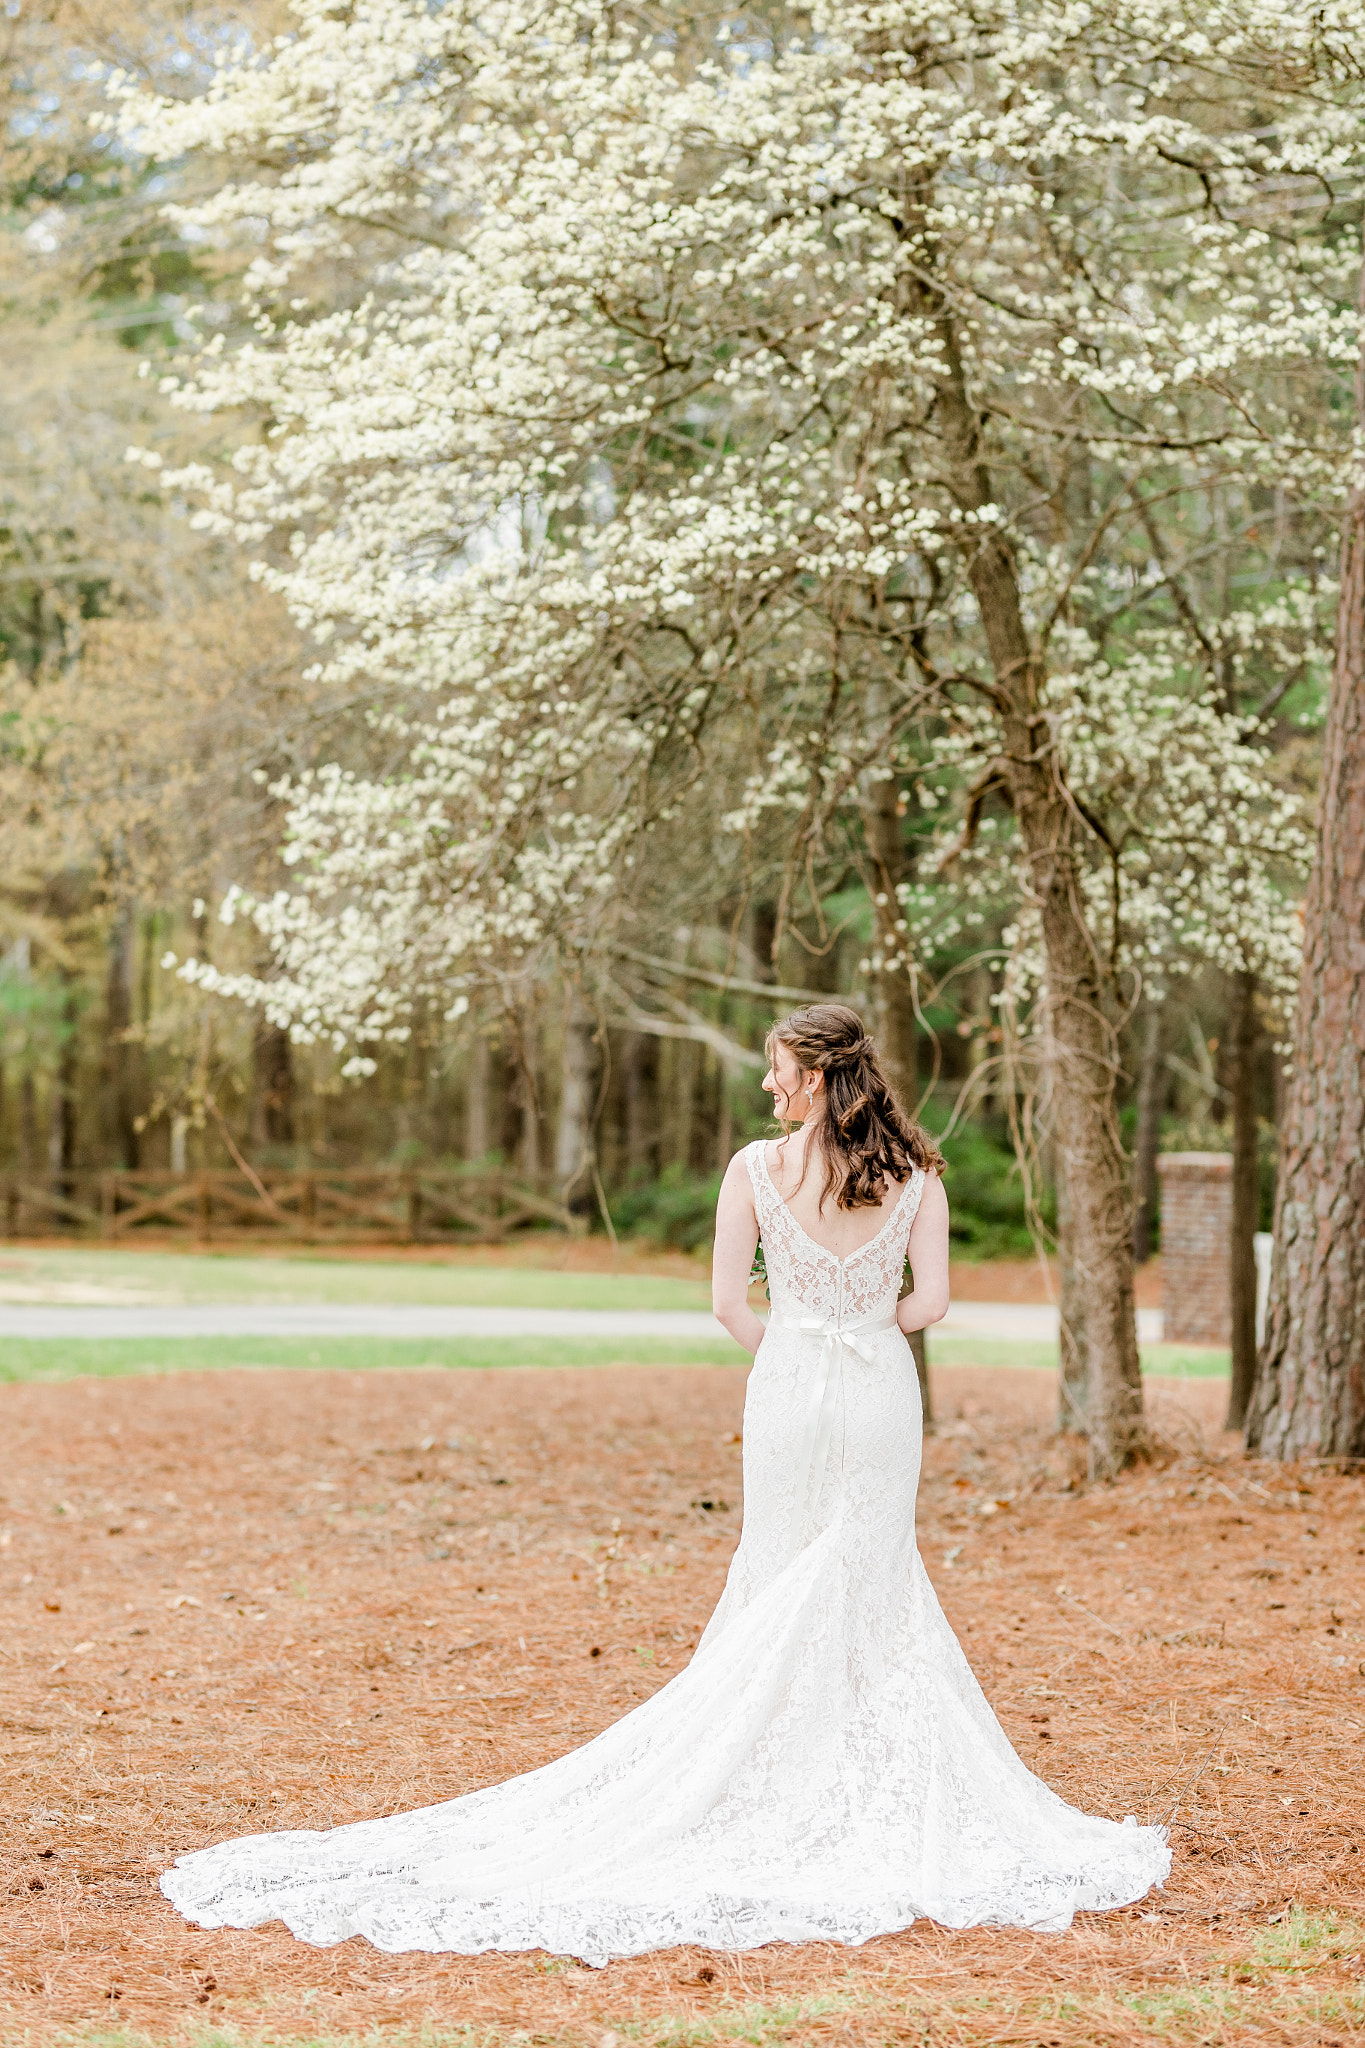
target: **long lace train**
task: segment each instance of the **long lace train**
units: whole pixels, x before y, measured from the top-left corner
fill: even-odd
[[[996,1924],[1063,1930],[1077,1911],[1128,1904],[1165,1879],[1171,1861],[1163,1830],[1079,1814],[1030,1773],[1005,1739],[941,1611],[914,1544],[914,1502],[922,1441],[918,1389],[908,1346],[891,1318],[921,1178],[911,1180],[877,1239],[841,1262],[803,1234],[772,1185],[761,1144],[748,1150],[775,1311],[749,1381],[745,1418],[745,1521],[724,1594],[690,1665],[658,1693],[590,1743],[539,1770],[442,1805],[324,1832],[293,1831],[245,1838],[186,1855],[161,1880],[166,1897],[199,1925],[250,1927],[278,1917],[306,1942],[328,1945],[359,1934],[386,1951],[554,1950],[594,1963],[683,1942],[740,1950],[774,1940],[861,1942],[926,1915],[948,1926]]]

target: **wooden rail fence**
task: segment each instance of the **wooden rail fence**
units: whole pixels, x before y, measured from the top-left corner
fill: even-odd
[[[56,1234],[97,1234],[108,1242],[159,1232],[181,1233],[200,1243],[250,1237],[304,1242],[497,1243],[529,1229],[572,1232],[581,1225],[552,1192],[493,1169],[441,1172],[406,1169],[343,1171],[314,1168],[296,1171],[263,1169],[253,1180],[236,1170],[212,1169],[188,1173],[113,1170],[64,1176],[59,1187],[16,1176],[0,1179],[4,1232],[10,1238]]]

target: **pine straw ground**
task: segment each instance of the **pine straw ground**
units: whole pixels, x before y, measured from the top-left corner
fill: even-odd
[[[717,1594],[739,1523],[741,1371],[625,1368],[558,1372],[216,1373],[0,1389],[1,1670],[6,1849],[0,1964],[0,2037],[19,2042],[441,2042],[659,2048],[727,2041],[857,2048],[886,2043],[1352,2042],[1363,2039],[1360,1761],[1365,1695],[1360,1594],[1365,1492],[1358,1477],[1252,1465],[1219,1430],[1220,1384],[1169,1387],[1152,1402],[1168,1443],[1161,1462],[1102,1489],[1078,1482],[1075,1447],[1051,1435],[1051,1382],[1041,1373],[960,1369],[938,1375],[941,1428],[928,1445],[921,1542],[937,1588],[1009,1733],[1030,1765],[1082,1807],[1173,1822],[1176,1868],[1164,1894],[1059,1936],[918,1927],[860,1950],[772,1948],[743,1958],[676,1950],[594,1971],[550,1957],[386,1957],[356,1942],[316,1952],[284,1935],[189,1929],[159,1898],[154,1877],[174,1852],[244,1830],[336,1823],[436,1800],[545,1761],[599,1729],[681,1667]]]

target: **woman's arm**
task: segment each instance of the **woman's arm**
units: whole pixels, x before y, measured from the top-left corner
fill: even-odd
[[[949,1208],[942,1182],[936,1173],[929,1173],[926,1180],[909,1239],[908,1253],[914,1283],[912,1292],[898,1303],[897,1320],[900,1329],[907,1335],[939,1322],[949,1307]]]
[[[742,1153],[733,1156],[724,1178],[718,1202],[712,1274],[713,1312],[725,1328],[751,1355],[757,1352],[766,1327],[747,1303],[748,1287],[759,1233],[747,1166]]]

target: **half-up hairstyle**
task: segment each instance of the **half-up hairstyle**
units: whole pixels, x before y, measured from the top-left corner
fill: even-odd
[[[774,1025],[765,1043],[770,1059],[777,1044],[790,1053],[802,1069],[822,1073],[826,1105],[814,1129],[826,1169],[821,1202],[833,1192],[842,1210],[883,1204],[889,1182],[904,1183],[915,1168],[942,1172],[945,1163],[934,1141],[911,1119],[893,1092],[860,1015],[846,1004],[819,1003],[794,1012]],[[779,1121],[786,1122],[781,1104],[776,1111]]]

